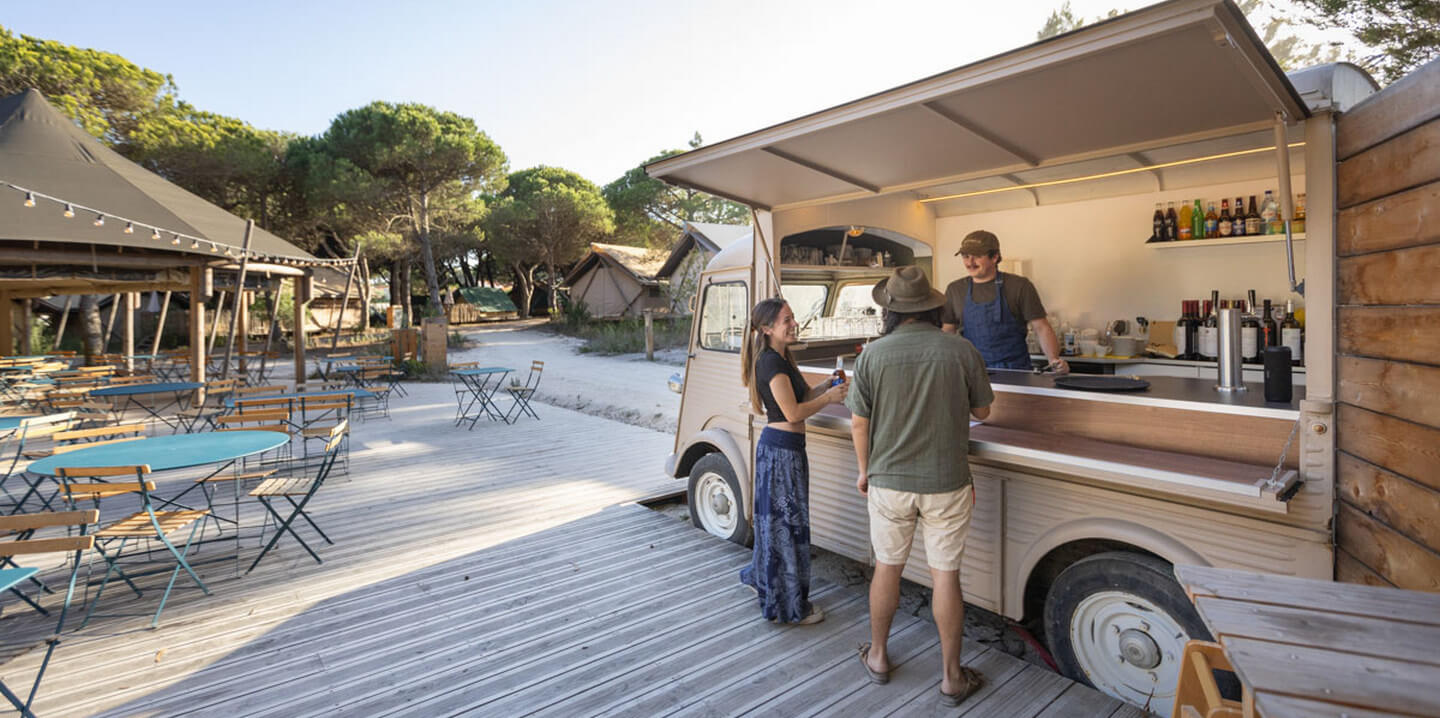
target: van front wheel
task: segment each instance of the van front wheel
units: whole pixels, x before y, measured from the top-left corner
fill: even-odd
[[[728,461],[721,453],[711,453],[697,461],[690,472],[688,492],[688,504],[693,525],[723,539],[745,546],[751,543],[751,527],[745,516],[740,485]]]

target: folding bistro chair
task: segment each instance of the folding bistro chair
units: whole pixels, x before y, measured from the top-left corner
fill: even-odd
[[[30,453],[35,453],[37,446],[43,447],[47,442],[51,443],[55,434],[73,428],[77,423],[75,413],[69,411],[20,420],[16,435],[16,450],[0,480],[0,491],[7,501],[13,502],[11,513],[21,512],[32,496],[40,496],[40,486],[51,477],[29,475],[22,469],[18,471],[20,461]],[[19,498],[5,485],[10,479],[19,476],[26,484],[26,488]],[[49,509],[54,497],[53,493],[48,496],[41,496],[42,508]]]
[[[451,374],[452,387],[457,404],[457,413],[454,421],[458,425],[462,420],[468,403],[473,400],[473,396],[467,384],[458,376]],[[458,370],[479,368],[480,361],[466,362],[449,364],[449,370],[453,372]]]
[[[141,501],[141,510],[106,526],[93,534],[95,549],[107,563],[106,572],[81,626],[86,625],[92,616],[112,575],[118,575],[139,596],[144,595],[119,566],[127,546],[144,541],[157,541],[166,549],[176,564],[150,625],[155,628],[182,569],[207,596],[211,593],[186,560],[197,531],[209,514],[209,510],[187,510],[157,511],[151,500],[155,484],[146,478],[151,471],[148,465],[106,467],[61,467],[56,470],[62,480],[77,478],[136,477],[135,483],[63,483],[62,487],[71,506],[77,501],[89,498],[97,502],[101,498],[130,493],[138,494]],[[171,538],[183,532],[187,534],[183,546],[177,547]]]
[[[522,416],[527,414],[537,420],[540,419],[531,406],[531,402],[539,383],[544,367],[544,361],[536,360],[531,363],[530,371],[523,385],[508,385],[503,388],[513,399],[512,407],[508,410],[504,416],[505,423],[512,423]]]
[[[215,419],[226,412],[225,400],[238,388],[240,382],[236,379],[206,381],[204,393],[204,401],[189,408],[177,411],[176,418],[186,433],[192,433],[201,428],[215,429]]]
[[[322,463],[314,477],[278,477],[267,479],[249,493],[265,507],[270,516],[278,523],[276,531],[247,570],[247,574],[252,571],[285,533],[289,533],[317,563],[324,563],[318,555],[295,530],[294,523],[297,518],[303,518],[328,545],[334,543],[318,526],[313,519],[304,509],[329,476],[339,456],[341,446],[348,431],[348,421],[343,421],[330,430]],[[291,510],[288,516],[282,516],[271,501],[277,497],[282,498],[290,505]]]
[[[36,567],[20,567],[12,561],[15,555],[47,553],[57,551],[73,551],[69,583],[53,635],[46,640],[46,652],[25,700],[23,700],[0,680],[0,692],[22,715],[30,718],[34,716],[30,709],[54,651],[58,646],[73,595],[82,554],[93,546],[95,537],[86,535],[86,527],[98,521],[98,510],[47,512],[0,517],[0,532],[11,532],[20,537],[16,540],[0,544],[0,557],[5,567],[0,569],[0,591],[9,590],[17,594],[41,614],[48,616],[49,612],[37,603],[19,592],[17,586],[26,580],[35,581]],[[69,528],[79,526],[79,535],[56,538],[32,539],[36,529],[61,526]]]
[[[304,456],[303,465],[308,469],[310,464],[309,446],[311,442],[318,441],[328,444],[332,430],[337,426],[348,423],[353,407],[354,395],[351,391],[337,393],[306,395],[298,398],[298,406],[300,417],[300,431]],[[341,462],[348,474],[348,439],[343,446]]]

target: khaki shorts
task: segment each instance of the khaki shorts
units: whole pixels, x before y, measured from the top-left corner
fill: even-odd
[[[908,559],[917,522],[922,526],[927,563],[933,570],[959,571],[973,506],[973,485],[956,491],[933,494],[924,494],[873,487],[868,488],[868,507],[871,541],[877,562],[889,565],[904,565]]]

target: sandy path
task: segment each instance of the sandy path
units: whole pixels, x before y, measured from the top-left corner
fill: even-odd
[[[642,354],[607,356],[579,353],[582,340],[553,334],[537,328],[545,320],[526,321],[456,327],[476,344],[464,350],[451,350],[448,357],[450,363],[475,361],[513,368],[522,381],[532,360],[545,361],[545,370],[536,395],[540,402],[673,434],[678,418],[680,395],[667,389],[667,378],[684,366],[684,351],[679,349],[658,353],[656,362],[647,362]]]

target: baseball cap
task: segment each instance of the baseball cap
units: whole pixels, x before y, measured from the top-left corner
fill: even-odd
[[[983,255],[1000,250],[999,241],[995,234],[985,230],[976,230],[967,235],[962,241],[960,248],[956,253],[957,256],[963,254],[975,256]]]

